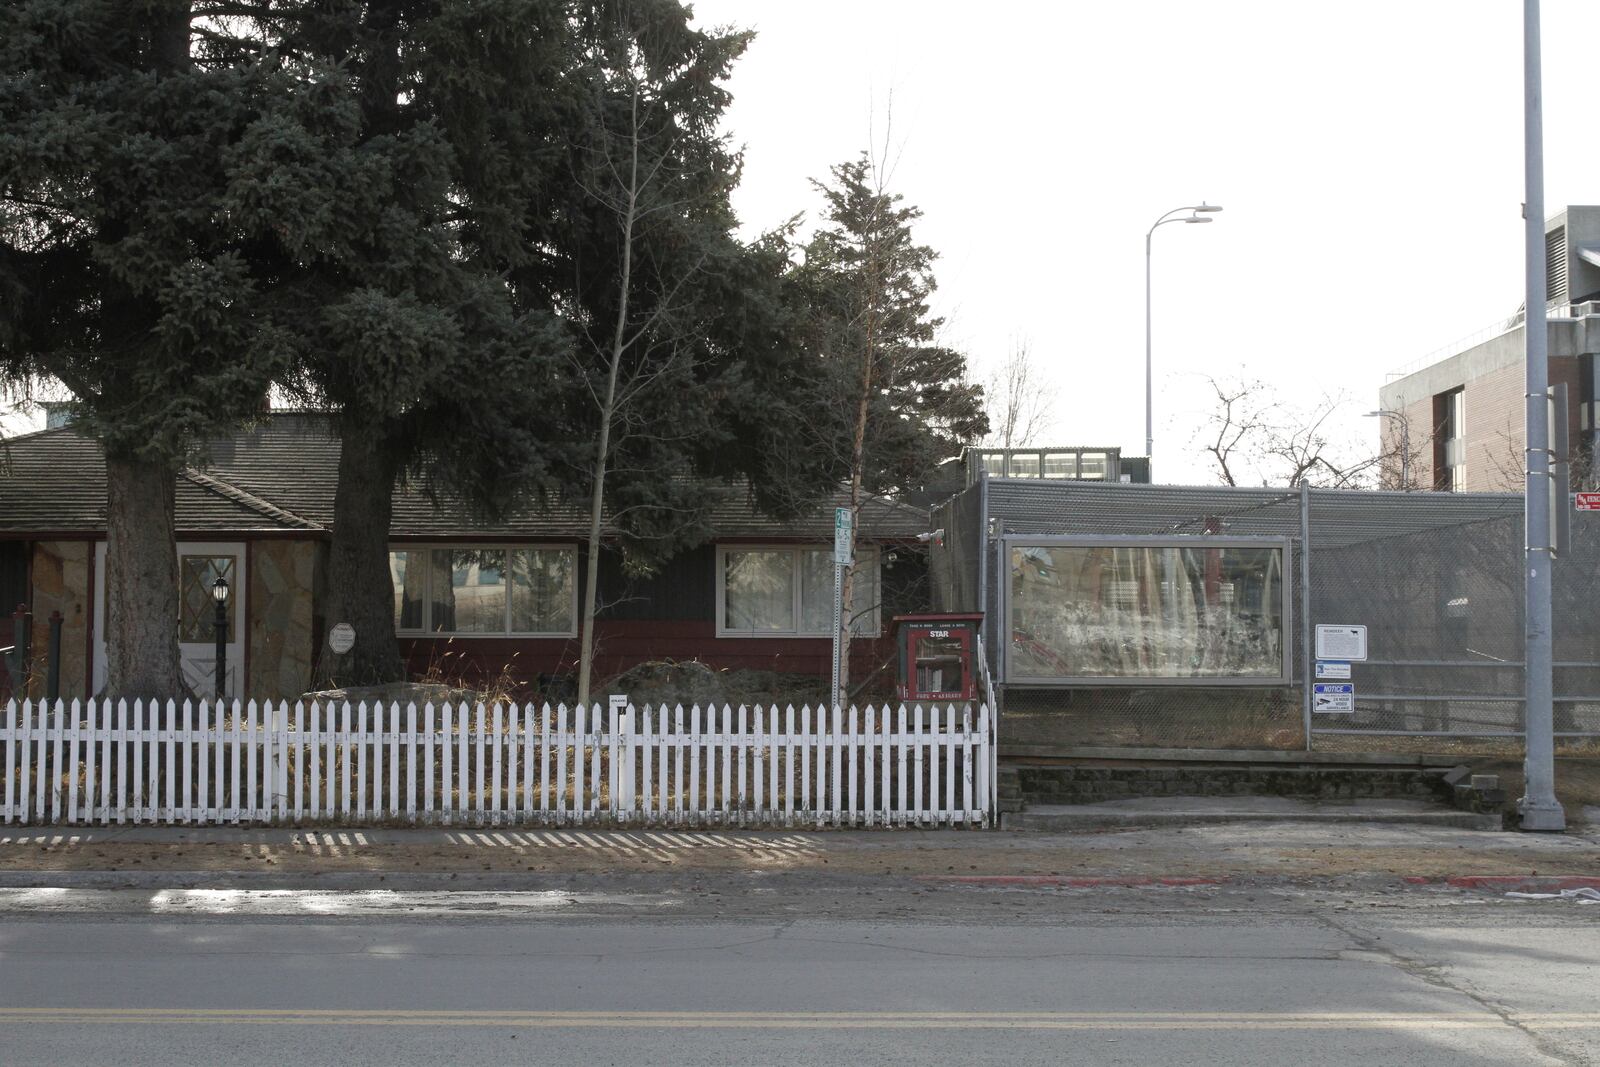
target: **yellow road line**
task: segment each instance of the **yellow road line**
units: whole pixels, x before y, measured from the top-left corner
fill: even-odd
[[[789,1012],[643,1011],[498,1011],[37,1007],[33,1008],[0,1008],[0,1023],[168,1025],[493,1026],[537,1029],[600,1028],[639,1029],[920,1029],[1173,1030],[1254,1030],[1495,1029],[1507,1024],[1498,1016],[1482,1013],[1448,1012],[1369,1013],[1354,1012],[1092,1013],[1049,1012]],[[1515,1017],[1518,1023],[1549,1028],[1600,1028],[1600,1013],[1534,1013]]]

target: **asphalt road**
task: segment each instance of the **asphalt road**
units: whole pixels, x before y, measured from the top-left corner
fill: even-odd
[[[1263,888],[951,889],[916,893],[919,918],[882,920],[878,892],[811,908],[803,895],[777,892],[763,915],[761,889],[741,888],[739,909],[706,894],[612,894],[599,885],[528,892],[341,892],[30,889],[0,890],[0,1062],[10,1067],[41,1064],[384,1064],[1061,1064],[1578,1064],[1600,1062],[1600,1000],[1596,999],[1600,906],[1420,890]]]

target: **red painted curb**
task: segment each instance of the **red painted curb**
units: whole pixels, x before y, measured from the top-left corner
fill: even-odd
[[[1188,877],[1097,876],[1018,875],[929,875],[917,876],[919,881],[1001,886],[1011,885],[1024,886],[1057,886],[1077,888],[1160,886],[1224,885],[1228,879]]]
[[[1408,884],[1437,884],[1462,889],[1495,889],[1509,891],[1537,891],[1550,892],[1568,889],[1585,888],[1600,889],[1600,876],[1542,876],[1534,875],[1526,876],[1508,875],[1480,876],[1451,876],[1443,878],[1432,878],[1412,876],[1403,879]]]

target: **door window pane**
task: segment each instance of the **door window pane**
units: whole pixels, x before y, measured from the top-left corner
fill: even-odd
[[[237,584],[236,556],[187,555],[180,557],[180,643],[215,643],[216,606],[211,589],[219,576],[229,583],[230,591],[226,609],[230,639],[235,636],[237,627],[236,607],[240,594]]]
[[[724,557],[724,629],[759,632],[791,632],[795,629],[794,604],[795,556],[790,550],[729,550]]]
[[[522,633],[570,633],[573,627],[574,579],[575,553],[570,550],[552,549],[519,550],[510,552],[512,579],[511,597],[512,631]]]

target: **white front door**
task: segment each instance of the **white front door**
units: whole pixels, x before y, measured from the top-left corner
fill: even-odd
[[[215,695],[217,674],[215,628],[216,606],[211,592],[216,578],[221,576],[231,587],[227,605],[228,627],[226,653],[225,696],[242,699],[243,657],[243,622],[247,617],[244,604],[248,582],[245,545],[241,542],[180,542],[177,547],[179,590],[179,644],[182,668],[187,682],[196,695],[205,699]],[[95,623],[96,640],[95,691],[103,690],[106,679],[105,611],[106,597],[105,542],[97,544]]]

